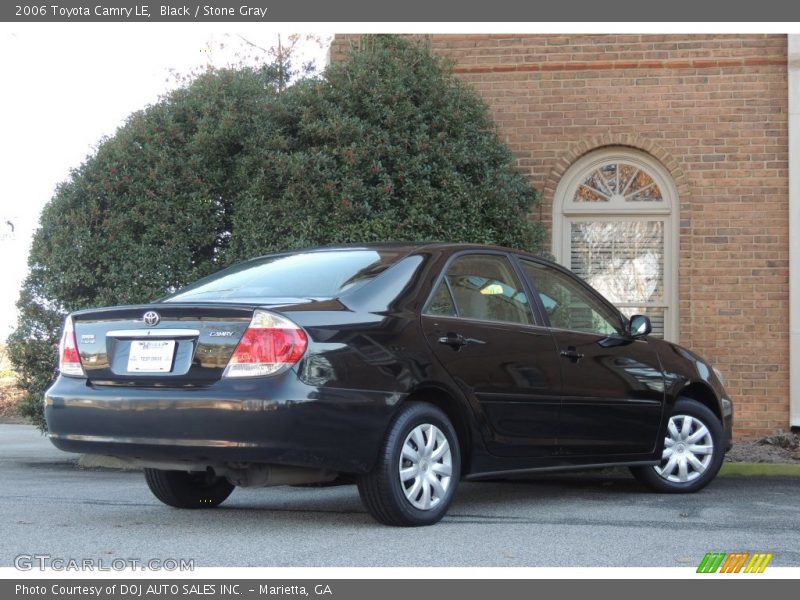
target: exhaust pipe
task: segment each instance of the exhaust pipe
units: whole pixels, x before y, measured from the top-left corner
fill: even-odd
[[[332,481],[337,477],[339,473],[326,470],[255,463],[243,464],[229,463],[214,468],[215,474],[225,477],[230,483],[239,487],[264,487],[318,483],[326,483]]]

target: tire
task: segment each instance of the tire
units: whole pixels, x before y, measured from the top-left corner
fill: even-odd
[[[151,491],[161,502],[172,507],[192,509],[212,508],[217,506],[227,499],[235,487],[223,478],[214,476],[211,472],[197,472],[172,471],[144,468],[146,481]]]
[[[680,397],[676,402],[670,417],[662,459],[659,465],[631,467],[631,472],[637,480],[654,491],[665,493],[691,493],[699,491],[711,482],[718,473],[724,458],[726,443],[726,437],[720,420],[709,408],[694,400]],[[696,436],[700,437],[692,443],[685,443]],[[683,433],[684,427],[688,427],[686,437]],[[685,465],[685,471],[681,465],[682,461]],[[701,465],[702,469],[697,468],[697,464]],[[701,430],[704,426],[706,433]],[[706,452],[710,447],[711,453]]]
[[[380,523],[393,526],[423,526],[435,524],[445,515],[453,498],[460,476],[460,453],[457,435],[448,417],[438,408],[431,404],[423,402],[409,402],[400,408],[385,437],[377,463],[371,472],[358,478],[357,483],[360,497],[367,510]],[[406,477],[405,482],[401,481],[402,476]]]

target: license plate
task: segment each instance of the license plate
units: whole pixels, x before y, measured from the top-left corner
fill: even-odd
[[[131,342],[129,358],[127,368],[128,372],[152,373],[171,372],[175,347],[175,340],[136,340]]]

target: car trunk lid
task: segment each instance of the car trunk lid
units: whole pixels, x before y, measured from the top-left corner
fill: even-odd
[[[73,314],[74,329],[82,366],[89,381],[96,384],[193,387],[207,385],[220,379],[224,370],[249,324],[256,306],[245,305],[156,303],[148,305],[126,306],[78,312]]]

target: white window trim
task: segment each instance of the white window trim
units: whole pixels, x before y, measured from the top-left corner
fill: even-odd
[[[665,319],[664,338],[677,343],[679,335],[678,259],[679,255],[679,211],[678,193],[673,178],[662,164],[646,153],[628,147],[609,147],[590,152],[572,164],[561,179],[556,189],[553,208],[552,253],[558,263],[568,268],[570,264],[570,236],[565,234],[571,222],[586,220],[637,220],[648,219],[665,221],[664,234],[664,289]],[[660,188],[664,202],[631,202],[624,205],[601,202],[587,202],[577,203],[573,201],[576,189],[588,173],[602,165],[614,161],[624,162],[636,165],[646,171]]]
[[[788,81],[789,191],[789,251],[790,337],[790,426],[800,428],[800,240],[797,235],[800,230],[800,166],[798,162],[800,158],[800,35],[792,34],[788,36]]]

